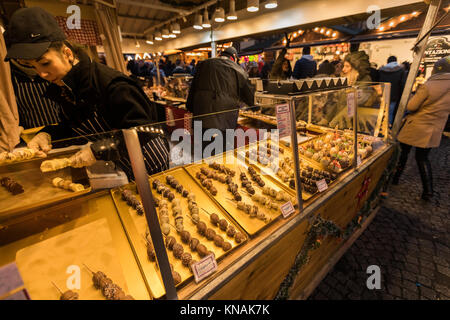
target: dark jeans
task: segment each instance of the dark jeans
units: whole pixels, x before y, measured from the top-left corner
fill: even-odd
[[[432,174],[431,164],[428,158],[429,153],[432,148],[422,148],[416,147],[415,155],[415,159],[418,167],[423,188],[422,198],[425,199],[432,197],[433,193]],[[393,184],[398,184],[401,175],[406,165],[407,159],[412,147],[411,145],[400,143],[401,151],[399,162],[397,166],[396,172],[393,179]]]
[[[422,148],[416,147],[415,156],[416,162],[424,162],[429,161],[428,159],[428,155],[431,149],[432,148]],[[399,163],[403,168],[405,166],[410,152],[412,147],[413,146],[401,143],[400,142],[401,149],[401,153]]]

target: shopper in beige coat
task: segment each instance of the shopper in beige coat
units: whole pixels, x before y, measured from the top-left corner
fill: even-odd
[[[422,199],[428,200],[433,196],[432,174],[430,161],[428,159],[428,155],[431,148],[439,147],[443,131],[445,127],[450,111],[450,55],[435,63],[432,76],[418,89],[416,93],[409,101],[407,105],[407,110],[409,113],[404,120],[404,124],[399,133],[398,138],[402,150],[398,166],[392,183],[397,184],[406,164],[409,153],[412,147],[416,147],[415,156],[422,182],[423,188]]]

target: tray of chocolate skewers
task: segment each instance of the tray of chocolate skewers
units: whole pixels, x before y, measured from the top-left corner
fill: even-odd
[[[42,159],[37,159],[24,162],[15,163],[8,166],[0,166],[0,208],[0,220],[5,219],[19,212],[64,200],[88,193],[91,189],[85,168],[74,168],[66,166],[68,158],[59,156]],[[44,161],[47,163],[55,163],[57,166],[51,171],[42,171],[41,166]]]
[[[208,194],[220,204],[229,214],[250,236],[254,236],[269,225],[273,221],[277,219],[281,216],[281,206],[290,200],[294,206],[297,202],[292,193],[288,193],[285,188],[268,177],[259,174],[252,166],[248,166],[243,162],[236,158],[233,150],[229,152],[203,160],[202,162],[186,166],[185,169]]]
[[[32,300],[129,300],[133,298],[127,283],[125,274],[121,264],[120,248],[116,247],[107,218],[101,218],[31,245],[19,250],[16,254],[16,264],[29,294]]]
[[[246,163],[255,167],[259,173],[275,180],[287,188],[295,196],[295,167],[291,149],[281,144],[276,144],[272,141],[260,141],[236,150],[238,158],[245,158]],[[302,184],[302,199],[306,201],[318,193],[317,182],[323,179],[329,185],[337,179],[337,174],[325,170],[319,165],[307,159],[300,158],[300,177]]]
[[[164,238],[174,280],[177,287],[193,279],[191,265],[212,252],[219,263],[221,259],[247,240],[248,236],[229,216],[226,211],[206,194],[199,185],[195,183],[186,171],[182,168],[176,168],[152,176],[149,178],[162,233]],[[161,298],[165,293],[152,240],[149,234],[147,222],[135,184],[130,184],[111,191],[115,203],[139,260],[154,298]]]

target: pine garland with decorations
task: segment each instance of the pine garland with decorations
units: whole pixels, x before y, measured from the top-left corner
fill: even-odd
[[[284,300],[288,299],[290,290],[300,270],[308,263],[310,259],[309,255],[310,251],[319,248],[323,239],[328,236],[336,238],[340,241],[348,239],[353,234],[355,230],[361,228],[362,224],[370,214],[374,208],[378,206],[381,200],[380,194],[385,191],[392,177],[399,158],[400,150],[398,143],[394,148],[393,154],[390,159],[388,164],[370,196],[364,203],[361,209],[353,219],[348,224],[344,230],[340,229],[333,221],[323,219],[320,215],[315,216],[313,215],[310,221],[311,228],[306,232],[307,236],[303,245],[299,253],[296,257],[293,265],[284,279],[274,299],[277,300]]]

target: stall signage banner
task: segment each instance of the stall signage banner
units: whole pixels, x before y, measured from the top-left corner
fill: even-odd
[[[289,105],[287,104],[281,104],[283,105],[278,105],[276,106],[277,126],[279,133],[279,138],[282,138],[286,136],[290,136],[291,132],[290,114]]]
[[[282,205],[281,206],[281,211],[284,218],[286,218],[290,215],[295,212],[295,211],[294,207],[291,201],[289,201]]]
[[[328,186],[325,179],[321,179],[323,180],[316,181],[316,184],[319,192],[322,192],[326,190],[327,188],[328,190]]]
[[[193,264],[192,265],[192,269],[196,283],[198,283],[213,273],[217,270],[217,264],[216,260],[212,254],[210,254],[201,260]]]
[[[355,93],[353,92],[351,92],[347,94],[347,113],[348,117],[353,117],[355,113]]]

